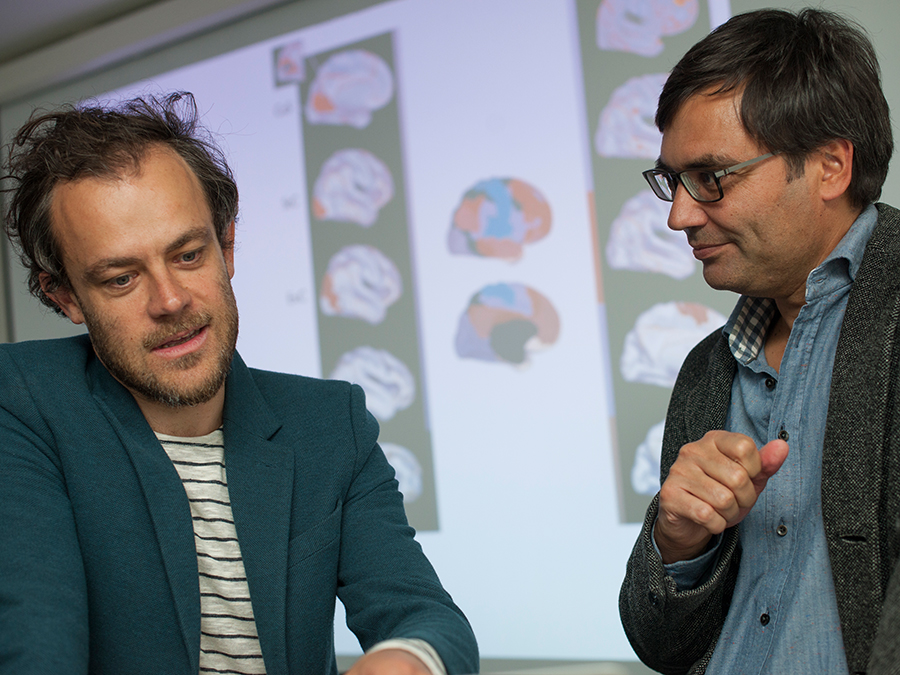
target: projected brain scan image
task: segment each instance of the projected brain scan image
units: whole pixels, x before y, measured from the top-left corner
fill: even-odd
[[[504,259],[512,262],[521,259],[525,245],[540,240],[548,234],[551,226],[551,211],[548,202],[538,190],[526,182],[515,178],[494,178],[479,182],[465,193],[454,214],[448,238],[448,246],[451,253]]]
[[[698,264],[683,232],[677,232],[668,228],[667,223],[670,204],[658,199],[649,189],[639,193],[627,201],[612,224],[605,251],[610,268],[640,272],[664,274],[675,279],[685,279],[696,271]]]
[[[654,120],[658,97],[667,78],[667,74],[648,74],[632,78],[616,89],[601,112],[597,131],[594,138],[595,149],[600,156],[616,158],[657,159],[659,155],[662,137],[655,125]]]
[[[459,357],[512,364],[518,366],[527,364],[533,354],[555,343],[559,335],[560,325],[558,314],[550,301],[537,291],[519,283],[498,283],[487,286],[473,296],[459,321],[455,344]]]
[[[364,227],[370,227],[377,220],[380,209],[390,201],[394,194],[394,183],[388,167],[373,154],[365,150],[352,148],[337,151],[324,163],[314,185],[312,207],[315,219],[352,222]]]
[[[632,487],[636,493],[651,496],[656,494],[660,487],[660,469],[661,453],[665,423],[663,421],[654,425],[649,429],[643,442],[638,446],[632,467],[631,476]]]
[[[699,0],[603,0],[598,9],[596,26],[598,47],[603,50],[621,51],[651,57],[659,55],[664,47],[661,37],[680,33],[692,27],[697,20],[699,9]]]
[[[689,302],[669,302],[658,304],[640,314],[633,327],[626,336],[620,363],[621,374],[626,381],[650,384],[666,387],[673,387],[678,371],[689,351],[702,339],[725,323],[725,317],[718,312],[701,304]]]
[[[395,476],[399,484],[398,488],[402,495],[404,503],[410,503],[415,501],[421,496],[423,487],[422,474],[422,468],[416,456],[408,449],[398,444],[387,442],[378,443],[395,472]]]
[[[326,315],[360,319],[374,325],[383,321],[390,306],[400,298],[403,289],[401,276],[395,264],[377,248],[366,245],[352,245],[343,248],[330,259],[321,286],[319,301],[320,310]]]
[[[301,82],[305,79],[304,56],[304,49],[302,41],[296,41],[283,46],[276,50],[276,83],[280,85],[284,84]]]
[[[360,385],[366,394],[366,405],[370,412],[381,421],[387,421],[393,418],[396,413],[409,407],[415,399],[415,380],[408,367],[388,351],[374,348],[370,346],[361,346],[342,355],[338,363],[330,375],[331,379],[345,380]]]
[[[305,108],[307,121],[312,124],[348,125],[357,128],[363,128],[369,125],[374,111],[383,107],[392,99],[394,88],[394,80],[390,69],[381,57],[366,50],[352,49],[335,53],[318,68],[310,88]]]

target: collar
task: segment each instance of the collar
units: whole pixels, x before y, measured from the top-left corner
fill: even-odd
[[[777,314],[776,302],[769,298],[757,298],[741,296],[728,321],[723,328],[723,333],[727,338],[730,350],[738,362],[746,365],[756,359],[764,343],[767,332]],[[874,205],[869,205],[860,214],[838,244],[821,264],[808,275],[807,289],[810,289],[809,279],[817,275],[841,273],[838,271],[845,268],[851,282],[854,280],[862,261],[868,241],[877,223],[878,214]]]

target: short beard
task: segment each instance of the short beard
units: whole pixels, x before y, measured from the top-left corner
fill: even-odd
[[[166,383],[152,373],[141,371],[128,362],[127,354],[116,344],[115,326],[96,316],[82,304],[81,309],[95,353],[113,377],[130,390],[151,401],[163,404],[172,408],[192,407],[209,401],[222,389],[230,369],[236,347],[238,331],[238,313],[232,289],[226,276],[221,285],[225,307],[212,324],[213,315],[208,312],[202,312],[185,317],[141,341],[141,348],[149,350],[168,336],[204,325],[224,327],[222,344],[215,355],[215,367],[209,377],[189,388]],[[188,370],[194,367],[202,357],[197,354],[187,354],[172,365],[175,370]]]

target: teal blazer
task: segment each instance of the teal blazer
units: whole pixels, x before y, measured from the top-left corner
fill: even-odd
[[[0,346],[0,674],[197,674],[200,644],[200,602],[192,520],[186,495],[176,471],[131,396],[96,359],[87,336]],[[384,638],[423,638],[437,650],[450,672],[469,673],[478,670],[477,646],[469,624],[443,588],[408,527],[393,472],[376,443],[378,425],[365,409],[363,392],[358,386],[249,369],[236,354],[227,380],[224,419],[225,455],[231,501],[268,675],[336,673],[333,639],[335,596],[345,604],[348,625],[365,649]]]

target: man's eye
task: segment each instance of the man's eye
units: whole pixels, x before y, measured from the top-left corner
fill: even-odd
[[[182,254],[181,258],[183,262],[194,262],[198,258],[199,254],[197,251],[193,251]]]
[[[131,275],[121,275],[114,278],[109,282],[113,286],[120,287],[125,286],[129,283],[131,279]]]

